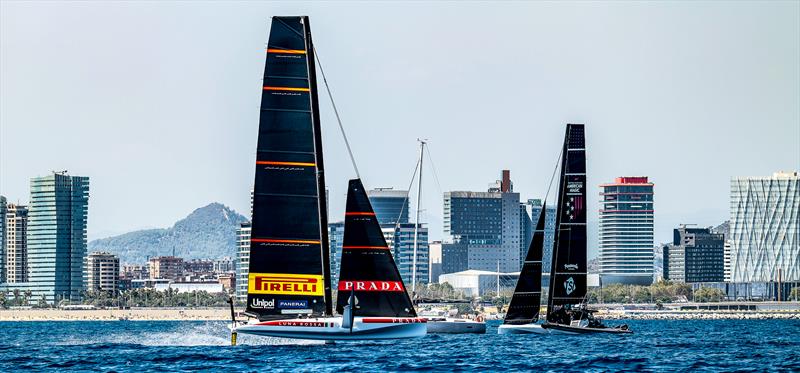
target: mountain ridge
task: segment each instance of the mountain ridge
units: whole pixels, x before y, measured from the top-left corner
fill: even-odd
[[[179,220],[171,227],[138,230],[110,237],[90,241],[88,245],[89,252],[104,251],[119,255],[121,263],[130,264],[141,264],[146,262],[148,257],[168,255],[174,255],[188,259],[214,259],[225,256],[236,257],[236,230],[241,222],[248,220],[236,211],[218,202],[214,202],[196,209],[184,218]]]

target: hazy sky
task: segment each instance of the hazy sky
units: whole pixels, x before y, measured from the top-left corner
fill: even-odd
[[[11,201],[28,201],[29,178],[62,169],[91,178],[89,238],[97,238],[145,227],[166,227],[198,207],[217,200],[247,214],[252,182],[265,47],[271,15],[310,15],[316,45],[346,127],[366,187],[406,187],[417,158],[417,137],[428,138],[441,189],[426,167],[423,221],[431,224],[431,238],[441,238],[442,190],[484,190],[506,167],[523,199],[543,197],[562,142],[565,122],[587,123],[590,224],[597,221],[597,185],[623,175],[648,175],[655,184],[656,241],[667,241],[678,223],[716,224],[729,218],[729,177],[800,168],[800,2],[787,2],[457,3],[410,3],[22,2],[2,1],[0,15],[0,192]],[[328,183],[331,191],[331,220],[342,219],[347,180],[354,175],[324,91],[320,100]]]

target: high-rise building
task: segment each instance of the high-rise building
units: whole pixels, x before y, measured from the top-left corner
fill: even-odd
[[[377,188],[367,192],[368,197],[375,213],[378,221],[381,225],[386,224],[409,223],[408,215],[409,211],[408,190],[395,190],[392,188]]]
[[[487,192],[477,192],[455,191],[444,193],[444,232],[446,241],[462,243],[468,246],[467,269],[497,271],[498,265],[501,272],[515,272],[521,269],[520,251],[523,239],[521,226],[519,194],[513,192],[513,187],[508,170],[504,170],[502,179],[491,185]]]
[[[79,301],[84,287],[85,262],[87,255],[87,227],[89,188],[89,177],[69,176],[65,171],[31,179],[30,199],[27,234],[29,281],[29,289],[37,299],[43,296],[48,303],[57,303],[63,300]]]
[[[391,188],[377,188],[367,192],[367,194],[388,245],[392,251],[395,262],[406,286],[411,286],[413,256],[414,246],[415,224],[409,223],[408,212],[409,207],[407,190],[395,190]],[[421,224],[418,230],[419,238],[417,250],[416,284],[428,284],[429,277],[428,233],[427,228]],[[331,232],[331,257],[334,257],[334,253],[341,255],[341,241],[334,241],[333,232]],[[343,234],[344,227],[342,222],[341,230]],[[336,272],[338,276],[338,259]]]
[[[6,212],[7,205],[7,201],[4,196],[0,195],[0,283],[5,282],[6,276],[6,270],[5,249],[6,245],[5,236]]]
[[[546,208],[544,238],[544,242],[542,266],[542,273],[549,277],[552,258],[553,244],[555,235],[556,215],[556,210],[555,203],[549,203]],[[532,226],[538,221],[539,215],[542,212],[543,204],[542,200],[538,199],[529,199],[528,204],[531,208],[531,212]],[[526,246],[522,257],[522,259],[527,252],[527,248]],[[547,284],[547,282],[542,283]]]
[[[800,174],[796,172],[778,172],[769,177],[735,177],[731,179],[731,206],[730,241],[731,245],[730,268],[731,281],[746,283],[757,282],[800,281]]]
[[[330,252],[329,256],[331,261],[330,267],[331,273],[331,287],[334,289],[338,288],[338,282],[340,270],[341,257],[344,234],[344,221],[329,223],[329,232]]]
[[[28,207],[14,204],[8,204],[5,216],[5,248],[4,250],[5,276],[1,281],[8,283],[23,283],[28,281],[28,248],[27,243]]]
[[[524,261],[524,259],[533,236],[533,223],[530,215],[528,211],[528,205],[525,203],[520,203],[519,207],[520,209],[520,241],[519,254],[520,266]]]
[[[442,267],[441,274],[446,274],[460,272],[468,270],[468,246],[466,243],[456,242],[442,242]]]
[[[107,252],[93,252],[87,256],[86,273],[86,277],[85,282],[87,291],[101,291],[108,292],[115,294],[119,289],[118,285],[120,276],[120,270],[119,259],[117,256]]]
[[[415,224],[411,223],[404,223],[400,224],[382,224],[381,228],[388,246],[393,253],[393,257],[403,280],[407,287],[411,287],[415,233]],[[428,265],[429,259],[428,234],[427,227],[421,226],[418,231],[417,259],[416,264],[416,284],[427,284],[429,277]]]
[[[654,266],[653,232],[654,230],[653,183],[649,182],[647,177],[617,177],[615,182],[599,185],[602,189],[600,201],[599,244],[600,273],[603,284],[619,283],[624,284],[649,285],[653,282]]]
[[[428,283],[438,283],[438,278],[442,273],[442,241],[434,241],[429,244],[429,278]]]
[[[237,230],[237,254],[236,279],[235,283],[237,300],[243,302],[247,302],[247,297],[249,270],[250,250],[251,222],[247,221],[248,222],[242,222]]]
[[[670,281],[684,283],[719,282],[724,281],[724,235],[713,233],[710,228],[688,228],[684,225],[674,230],[673,243],[665,246],[663,251],[664,255],[664,278]]]
[[[184,262],[183,258],[172,256],[159,256],[157,257],[150,258],[148,263],[150,279],[166,279],[176,281],[180,280],[184,273]]]

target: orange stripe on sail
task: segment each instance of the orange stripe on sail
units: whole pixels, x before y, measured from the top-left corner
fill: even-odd
[[[289,54],[306,54],[306,50],[301,50],[281,49],[273,49],[271,48],[266,50],[268,53]]]
[[[344,246],[341,248],[346,249],[388,249],[388,247],[386,246]]]
[[[375,213],[373,212],[346,212],[345,215],[348,216],[375,216]]]
[[[255,238],[251,238],[251,242],[262,243],[278,243],[301,244],[320,244],[320,240],[303,240],[281,239],[275,239]]]
[[[270,161],[256,161],[257,166],[258,165],[269,165],[290,166],[294,166],[313,167],[317,165],[315,163],[301,162],[292,162]]]
[[[292,91],[305,92],[309,92],[309,88],[291,87],[280,87],[268,86],[264,86],[263,88],[264,90],[273,91]]]

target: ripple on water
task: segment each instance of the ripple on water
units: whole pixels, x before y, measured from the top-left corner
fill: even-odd
[[[490,323],[486,335],[432,335],[413,340],[344,342],[327,345],[320,341],[301,341],[240,335],[238,347],[229,346],[229,333],[224,322],[70,322],[0,323],[0,371],[23,369],[48,370],[139,371],[148,370],[218,370],[222,368],[238,371],[389,371],[572,371],[748,371],[773,369],[791,371],[800,371],[800,322],[784,320],[644,321],[636,320],[627,322],[636,333],[628,336],[542,336],[496,335],[497,322]]]

